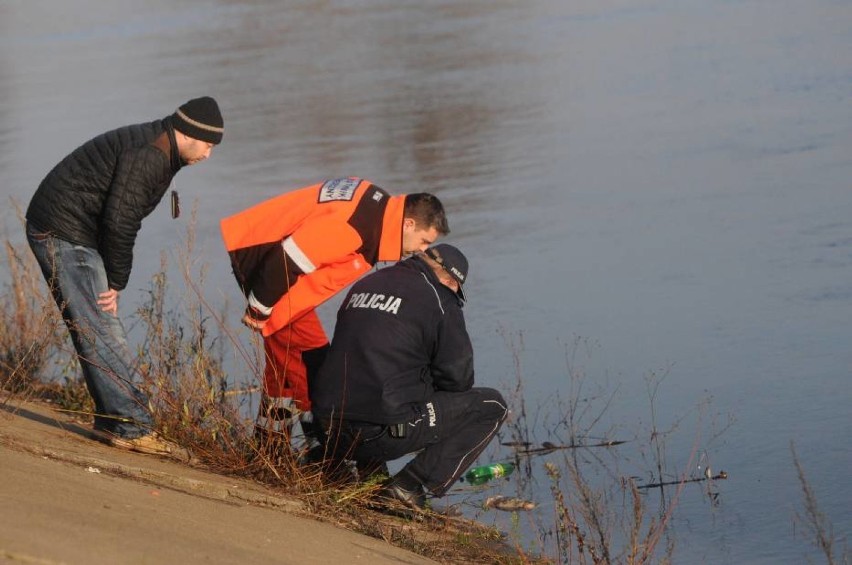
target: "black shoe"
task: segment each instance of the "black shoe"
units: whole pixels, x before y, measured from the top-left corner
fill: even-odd
[[[302,454],[299,461],[300,465],[306,466],[323,464],[325,459],[325,448],[321,445],[315,445]]]
[[[422,485],[412,488],[405,488],[395,476],[385,485],[379,491],[378,496],[384,501],[392,503],[400,503],[409,508],[417,510],[425,510],[426,497]]]

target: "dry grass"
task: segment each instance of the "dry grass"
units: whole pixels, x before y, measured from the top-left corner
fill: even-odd
[[[577,339],[565,347],[568,401],[554,400],[540,423],[538,410],[531,418],[526,408],[513,413],[504,429],[511,437],[510,445],[532,446],[532,428],[549,430],[550,439],[564,448],[549,451],[538,448],[531,453],[549,455],[541,468],[548,479],[553,505],[552,522],[543,521],[537,525],[543,552],[554,562],[574,564],[625,564],[670,563],[674,550],[672,537],[668,536],[670,521],[677,504],[677,495],[664,500],[659,508],[649,509],[646,497],[640,494],[634,479],[625,477],[618,467],[621,458],[618,448],[608,446],[615,432],[611,429],[602,429],[615,394],[600,385],[591,385],[582,367],[581,357],[594,349],[594,344],[584,339]],[[510,404],[523,407],[523,374],[520,360],[523,352],[523,336],[503,336],[514,356],[517,386]],[[663,457],[665,434],[653,426],[642,442],[645,450]],[[532,457],[526,456],[519,459],[521,473],[534,473]],[[530,490],[523,477],[518,477],[519,496],[523,497]],[[655,460],[653,467],[658,473],[664,473],[664,462]],[[549,419],[549,414],[557,414],[556,421]]]
[[[258,352],[263,350],[258,341],[247,347],[238,339],[244,328],[232,329],[226,322],[226,306],[214,310],[201,293],[206,275],[204,266],[193,263],[194,231],[190,226],[183,249],[178,252],[178,284],[171,283],[169,260],[163,255],[160,271],[152,276],[146,296],[136,313],[141,337],[138,349],[142,387],[148,394],[157,430],[192,453],[192,463],[225,474],[250,478],[305,502],[311,516],[372,536],[446,563],[522,563],[530,561],[516,556],[493,529],[471,521],[434,515],[414,520],[381,514],[370,507],[377,483],[356,484],[331,473],[325,464],[301,465],[297,438],[291,438],[284,449],[279,443],[262,444],[251,435],[253,415],[245,393],[255,390],[260,382]],[[4,401],[45,399],[83,420],[92,420],[93,405],[74,358],[72,344],[36,262],[26,243],[16,244],[5,241],[6,263],[0,270],[9,274],[0,297],[0,389],[5,390]],[[247,382],[236,383],[225,367],[228,355],[243,363]]]
[[[445,563],[618,563],[637,564],[670,562],[675,548],[669,527],[686,475],[672,497],[660,489],[661,507],[652,510],[632,479],[624,479],[618,468],[619,453],[614,448],[565,450],[544,466],[554,506],[551,524],[539,524],[540,544],[536,552],[523,547],[520,539],[470,520],[432,514],[418,519],[404,519],[377,512],[371,507],[377,482],[356,483],[322,465],[300,465],[298,450],[257,443],[250,430],[254,415],[246,394],[260,384],[258,351],[263,351],[258,341],[245,346],[239,338],[246,330],[228,325],[227,305],[210,305],[202,291],[206,275],[204,266],[194,262],[194,240],[190,226],[184,247],[178,252],[178,284],[172,284],[168,259],[163,255],[160,271],[151,278],[146,298],[136,313],[142,336],[138,347],[142,380],[158,430],[194,454],[194,463],[221,473],[251,478],[304,501],[312,516],[370,535]],[[5,270],[9,275],[0,298],[0,388],[11,393],[4,398],[45,398],[80,416],[92,415],[91,401],[79,375],[67,333],[28,247],[5,242]],[[550,426],[562,444],[580,444],[601,426],[614,394],[588,388],[587,380],[576,362],[577,352],[589,344],[578,340],[565,349],[569,392],[567,404],[549,408],[560,416],[554,423],[540,409],[530,413],[525,402],[521,361],[524,337],[509,338],[517,381],[510,402],[513,413],[500,435],[508,435],[514,445],[532,445],[533,430]],[[800,520],[829,563],[849,563],[848,552],[841,552],[827,519],[820,512],[794,451],[793,455],[805,497],[805,514]],[[653,423],[643,448],[655,477],[662,479],[664,472],[666,430],[658,430],[654,399],[663,377],[651,377],[648,384]],[[519,494],[532,485],[532,457],[520,457],[514,478]],[[228,372],[226,358],[240,367],[234,371],[246,375],[245,382],[237,382]],[[611,429],[597,432],[597,437],[610,437]],[[515,512],[513,524],[523,519]]]
[[[828,518],[821,510],[818,503],[816,494],[807,480],[804,470],[800,462],[792,441],[790,447],[794,465],[796,469],[803,497],[803,514],[797,513],[796,517],[797,523],[803,526],[806,537],[825,557],[828,565],[842,564],[847,565],[852,563],[852,554],[844,544],[843,548],[835,534],[833,526]]]
[[[4,291],[0,300],[0,360],[0,383],[4,389],[14,392],[21,392],[31,387],[32,383],[37,381],[44,366],[47,353],[47,341],[43,339],[43,329],[45,325],[45,312],[37,310],[37,305],[43,300],[29,292],[27,287],[28,279],[34,280],[31,271],[34,261],[26,261],[10,243],[6,242],[5,247],[7,263],[11,280],[4,285]]]
[[[48,398],[65,395],[69,402],[76,398],[79,389],[64,391],[64,387],[58,386],[48,373],[53,362],[57,362],[65,352],[62,347],[66,334],[57,310],[46,290],[39,267],[26,245],[16,246],[7,240],[4,244],[5,266],[10,278],[2,285],[0,297],[0,388],[28,398]]]

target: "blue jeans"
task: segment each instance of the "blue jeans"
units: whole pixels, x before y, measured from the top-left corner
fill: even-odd
[[[117,316],[103,311],[97,304],[98,295],[108,290],[107,278],[102,258],[96,249],[74,244],[47,233],[42,233],[27,224],[27,239],[68,328],[81,365],[86,384],[95,405],[95,428],[129,439],[150,433],[152,426],[152,419],[147,407],[147,398],[134,383],[137,371],[128,347],[125,330]]]

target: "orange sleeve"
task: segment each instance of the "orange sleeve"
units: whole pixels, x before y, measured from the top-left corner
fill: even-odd
[[[283,297],[274,306],[273,311],[263,331],[264,337],[274,333],[309,311],[315,308],[367,272],[371,269],[371,265],[359,254],[353,253],[344,260],[322,266],[312,273],[301,276]]]

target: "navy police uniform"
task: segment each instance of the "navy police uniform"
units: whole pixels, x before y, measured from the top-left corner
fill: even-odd
[[[474,388],[473,350],[464,322],[461,298],[440,281],[430,266],[418,255],[364,277],[353,286],[341,305],[329,354],[316,379],[309,386],[314,412],[328,428],[330,452],[360,462],[388,461],[421,450],[404,469],[436,496],[442,496],[475,460],[498,430],[507,413],[506,403],[498,391],[488,388]]]

